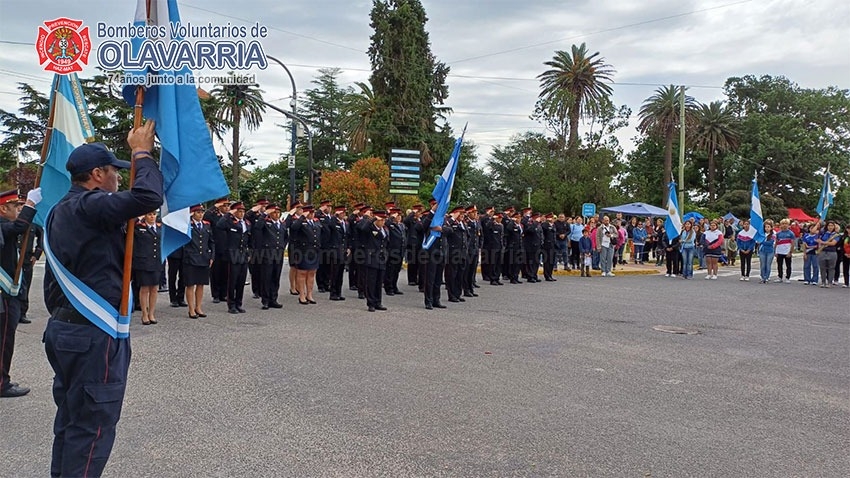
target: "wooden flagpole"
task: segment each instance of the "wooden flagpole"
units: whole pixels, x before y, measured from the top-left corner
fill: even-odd
[[[33,188],[39,187],[43,166],[46,160],[52,135],[55,117],[56,101],[56,95],[58,95],[58,83],[59,77],[55,74],[51,92],[50,110],[44,140],[41,151],[39,166],[37,170],[36,177]],[[13,278],[13,285],[18,285],[26,255],[24,250],[27,246],[32,226],[31,224],[23,233],[21,243],[21,248]]]
[[[129,315],[131,304],[129,304],[130,286],[132,271],[132,264],[134,237],[135,219],[130,218],[127,223],[127,228],[125,240],[125,251],[123,269],[121,302],[120,303],[119,314],[123,316]],[[143,86],[138,86],[136,90],[136,96],[134,106],[134,130],[142,127],[143,117],[143,110],[145,91]],[[131,153],[130,164],[131,162],[128,184],[129,189],[133,187],[136,171],[135,159]],[[151,0],[146,0],[146,23],[150,22],[150,14]]]

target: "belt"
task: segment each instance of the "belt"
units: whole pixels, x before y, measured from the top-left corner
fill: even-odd
[[[64,307],[59,307],[53,315],[52,318],[65,322],[80,325],[94,325],[93,323],[75,309]]]

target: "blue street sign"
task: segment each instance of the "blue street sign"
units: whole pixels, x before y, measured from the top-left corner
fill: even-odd
[[[590,217],[595,215],[596,213],[596,205],[593,203],[584,203],[582,206],[582,216],[586,217]]]

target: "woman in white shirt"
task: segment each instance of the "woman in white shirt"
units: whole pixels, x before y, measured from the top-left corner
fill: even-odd
[[[723,250],[724,240],[724,234],[718,228],[718,224],[717,220],[712,220],[707,231],[704,232],[702,237],[707,267],[707,275],[706,279],[717,280],[718,262]]]

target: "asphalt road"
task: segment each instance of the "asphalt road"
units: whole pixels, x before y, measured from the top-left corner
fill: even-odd
[[[133,361],[117,441],[105,475],[119,477],[224,476],[386,476],[773,477],[845,477],[850,472],[850,290],[738,281],[734,274],[709,282],[698,276],[692,281],[644,275],[607,278],[560,277],[557,282],[498,287],[483,285],[478,296],[444,310],[425,311],[421,294],[404,284],[404,295],[384,299],[390,311],[369,313],[354,292],[347,291],[348,301],[302,306],[286,294],[282,310],[261,311],[257,300],[247,299],[248,314],[228,315],[223,304],[206,304],[207,319],[189,320],[182,309],[169,309],[166,294],[160,294],[159,325],[142,327],[137,317],[132,325]],[[39,289],[32,293],[34,324],[19,326],[12,378],[33,389],[29,397],[0,400],[0,477],[47,476],[49,468],[52,418],[51,373],[40,341],[46,320]],[[653,330],[659,324],[699,332],[682,336]]]

